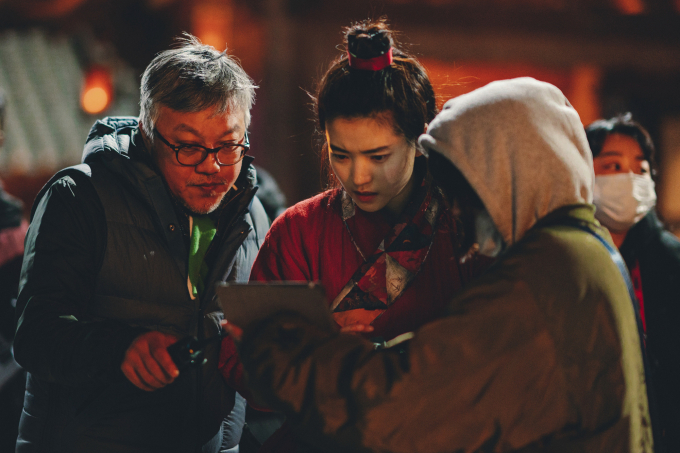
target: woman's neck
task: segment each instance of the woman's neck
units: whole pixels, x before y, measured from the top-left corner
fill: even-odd
[[[407,205],[413,192],[415,185],[415,172],[404,187],[381,211],[390,223],[393,223],[397,221]]]
[[[620,232],[613,231],[609,230],[610,234],[614,243],[619,250],[624,241],[628,232],[628,230]]]

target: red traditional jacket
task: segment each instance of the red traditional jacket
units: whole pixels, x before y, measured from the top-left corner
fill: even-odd
[[[333,189],[296,204],[274,221],[257,256],[250,275],[251,281],[313,281],[322,283],[330,305],[370,257],[379,250],[386,237],[390,237],[399,226],[392,224],[381,212],[369,213],[354,207],[352,215],[347,215],[348,198],[341,189]],[[401,334],[413,331],[439,316],[445,305],[465,284],[480,274],[492,261],[476,254],[461,264],[456,224],[449,210],[442,203],[440,214],[432,232],[431,245],[420,268],[406,288],[386,309],[376,310],[358,309],[334,312],[334,318],[340,327],[358,322],[371,324],[375,329],[366,336],[389,340]],[[243,373],[232,339],[226,336],[221,345],[219,368],[227,382],[248,399],[249,393],[243,384]]]
[[[342,213],[343,191],[336,188],[301,202],[290,208],[274,222],[260,250],[251,272],[251,281],[319,281],[323,286],[330,304],[344,288],[367,257],[373,254],[394,227],[380,212],[369,213],[356,208],[354,214],[344,222]],[[431,247],[422,267],[404,292],[376,317],[365,310],[352,310],[348,312],[335,312],[334,317],[340,326],[360,322],[371,323],[375,330],[369,335],[388,340],[403,333],[412,331],[438,316],[446,303],[462,286],[480,273],[490,262],[476,256],[461,265],[457,248],[456,225],[447,211],[437,224]]]

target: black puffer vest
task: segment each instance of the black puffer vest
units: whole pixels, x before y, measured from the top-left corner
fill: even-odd
[[[104,208],[106,220],[106,249],[97,280],[94,300],[89,302],[86,320],[117,320],[127,325],[185,336],[208,338],[219,334],[222,315],[215,296],[216,283],[228,280],[247,281],[251,267],[268,228],[268,220],[259,201],[255,196],[254,171],[246,159],[236,184],[239,189],[223,206],[217,222],[218,231],[209,251],[214,258],[205,286],[206,290],[200,299],[192,300],[187,288],[187,269],[188,251],[184,234],[187,220],[176,208],[161,177],[138,156],[146,152],[137,133],[137,118],[109,118],[94,125],[85,148],[83,164],[58,173],[53,180],[75,172],[87,174]],[[205,451],[217,451],[222,437],[222,422],[234,407],[235,392],[226,386],[217,368],[219,341],[206,348],[206,365],[183,373],[173,384],[153,392],[141,391],[124,379],[105,387],[67,388],[28,380],[27,391],[32,386],[36,397],[50,399],[48,420],[61,420],[47,432],[55,436],[56,446],[66,451],[164,451],[193,452],[203,444]]]

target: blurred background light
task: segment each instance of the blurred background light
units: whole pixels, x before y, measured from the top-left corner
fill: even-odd
[[[223,51],[231,40],[231,36],[233,20],[233,13],[232,2],[227,0],[203,0],[196,2],[192,10],[192,22],[191,20],[193,34],[204,43],[213,46],[218,50]]]
[[[629,15],[633,15],[642,14],[645,10],[645,3],[641,0],[614,0],[614,3],[617,9],[623,14]]]
[[[97,86],[94,87],[86,88],[82,97],[81,103],[86,113],[92,114],[96,114],[104,111],[110,102],[110,97],[108,92],[104,88]]]
[[[84,79],[83,88],[81,94],[81,105],[84,111],[91,115],[99,114],[105,111],[111,105],[113,97],[113,84],[110,72],[107,68],[96,66],[92,66],[86,73]]]

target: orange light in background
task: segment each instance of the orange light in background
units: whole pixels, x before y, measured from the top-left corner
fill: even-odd
[[[570,84],[570,75],[568,71],[561,69],[546,68],[522,63],[502,63],[468,61],[450,62],[427,58],[421,58],[420,62],[425,66],[438,98],[438,107],[449,99],[469,92],[481,87],[493,81],[528,76],[550,83],[560,88],[563,92],[567,92]]]
[[[191,24],[192,28],[192,33],[205,44],[213,46],[219,51],[223,51],[230,40],[233,24],[233,6],[231,0],[202,0],[195,3],[192,10]]]
[[[427,58],[421,58],[420,62],[425,66],[436,93],[439,107],[449,99],[464,94],[481,87],[493,81],[527,76],[553,84],[565,94],[578,113],[583,123],[587,124],[599,118],[601,111],[601,105],[599,93],[602,75],[601,70],[597,67],[585,65],[571,68],[552,68],[520,63],[463,61],[454,63]]]
[[[576,109],[584,126],[589,124],[596,120],[601,118],[600,88],[602,79],[602,70],[598,67],[587,65],[576,65],[571,72],[571,81],[569,89],[565,94],[574,108]]]
[[[645,10],[645,5],[643,0],[613,0],[613,4],[620,13],[627,15],[637,15],[643,13]]]
[[[83,95],[82,102],[83,109],[88,113],[95,114],[104,111],[109,103],[109,95],[102,87],[94,87],[93,88],[87,89]]]
[[[113,85],[110,71],[106,68],[99,66],[93,66],[86,72],[84,80],[83,88],[81,92],[81,106],[84,111],[89,114],[98,114],[104,111],[110,106],[113,96]]]

